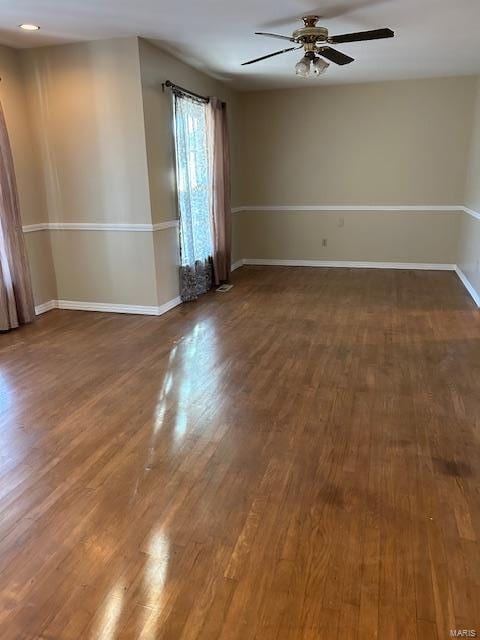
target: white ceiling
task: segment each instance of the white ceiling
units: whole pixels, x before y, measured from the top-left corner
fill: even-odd
[[[146,37],[193,65],[242,89],[304,86],[308,84],[326,84],[480,73],[480,0],[182,0],[41,0],[0,0],[0,43],[20,48],[51,44],[133,35]],[[294,64],[301,56],[301,51],[289,53],[246,67],[240,67],[242,62],[289,46],[289,42],[252,35],[258,29],[289,35],[300,23],[293,17],[317,12],[325,18],[319,21],[335,34],[385,27],[390,27],[397,33],[394,39],[338,45],[338,49],[356,58],[356,62],[346,67],[331,66],[323,77],[306,80],[296,77],[293,71]],[[41,25],[40,32],[23,32],[16,26],[24,21]]]

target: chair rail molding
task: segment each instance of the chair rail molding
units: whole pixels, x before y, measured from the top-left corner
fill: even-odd
[[[55,222],[41,223],[23,226],[23,232],[28,233],[40,231],[54,231],[58,230],[81,231],[112,231],[135,232],[153,232],[178,227],[179,222],[177,218],[153,224],[125,223],[91,223]]]
[[[301,211],[318,212],[333,212],[337,211],[354,213],[359,212],[388,212],[407,213],[414,212],[433,213],[450,212],[465,213],[480,220],[480,213],[463,205],[257,205],[247,205],[233,208],[231,212],[235,215],[250,211],[259,212],[273,212],[284,213]],[[178,227],[179,219],[172,219],[153,224],[143,223],[101,223],[51,222],[37,223],[23,226],[23,233],[29,233],[43,231],[67,230],[76,231],[118,231],[141,232],[154,232]]]
[[[462,205],[332,205],[246,205],[231,210],[233,214],[250,211],[261,212],[295,212],[299,211],[328,212],[340,211],[345,212],[398,212],[402,213],[415,212],[426,212],[430,213],[449,212],[466,212],[472,215],[476,213],[468,209]]]

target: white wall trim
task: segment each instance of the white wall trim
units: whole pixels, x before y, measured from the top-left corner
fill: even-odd
[[[461,205],[279,205],[257,206],[249,205],[241,207],[232,208],[232,214],[250,211],[265,212],[285,212],[306,211],[329,212],[337,211],[348,212],[367,212],[372,211],[408,213],[413,212],[435,213],[446,212],[464,212],[479,220],[480,213]],[[154,224],[106,223],[69,223],[63,222],[49,223],[40,223],[23,226],[23,232],[28,233],[49,230],[105,231],[153,232],[178,227],[179,223],[178,218]]]
[[[364,261],[339,261],[317,260],[291,260],[269,259],[256,259],[248,258],[241,261],[243,265],[287,266],[302,267],[328,267],[353,268],[401,269],[418,270],[432,270],[453,271],[457,268],[455,264],[433,263],[408,263],[386,262]]]
[[[476,211],[466,207],[463,207],[464,212],[475,218],[480,220],[480,213]]]
[[[182,300],[181,300],[180,296],[178,296],[157,307],[157,314],[155,315],[161,315],[178,306],[182,304]]]
[[[231,272],[232,272],[244,265],[244,260],[239,260],[231,264]]]
[[[48,230],[48,224],[46,223],[37,223],[39,224],[23,225],[22,229],[24,233],[28,233],[32,232]]]
[[[179,225],[179,220],[177,219],[173,219],[171,220],[170,220],[154,224],[153,227],[153,231],[163,230],[171,228],[177,228]]]
[[[348,212],[367,212],[371,211],[394,212],[406,213],[413,212],[435,213],[446,212],[466,213],[471,216],[480,220],[480,213],[463,205],[279,205],[257,206],[249,205],[232,209],[233,214],[250,211],[263,212],[287,212],[306,211],[329,212],[337,211]]]
[[[67,223],[63,222],[53,223],[42,223],[22,226],[24,233],[49,230],[98,231],[116,231],[139,232],[151,232],[176,227],[178,226],[178,219],[157,223],[155,225],[149,224],[111,223]]]
[[[466,211],[465,207],[461,205],[271,205],[265,206],[261,205],[257,206],[251,205],[239,207],[232,211],[232,213],[239,213],[243,211],[265,211],[284,212],[307,211],[324,211],[361,212],[377,211],[388,212],[426,212],[430,213],[447,212],[461,212]]]
[[[40,315],[53,309],[57,308],[57,301],[55,300],[51,300],[49,301],[35,306],[35,311],[36,315]]]
[[[102,303],[62,300],[52,300],[35,307],[36,315],[41,314],[52,309],[60,309],[84,311],[91,311],[117,313],[160,316],[182,303],[179,296],[159,306],[125,305],[120,304]]]
[[[479,294],[470,282],[464,272],[459,268],[461,267],[456,266],[455,271],[464,286],[478,307],[480,308],[480,296]]]
[[[57,308],[62,309],[118,313],[132,314],[160,316],[181,303],[180,297],[178,297],[160,306],[125,305],[121,304],[99,303],[76,301],[62,300],[57,300]]]

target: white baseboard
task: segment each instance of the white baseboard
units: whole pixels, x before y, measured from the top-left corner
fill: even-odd
[[[478,307],[480,308],[480,296],[479,294],[470,282],[464,272],[456,265],[456,273],[464,286]]]
[[[231,272],[232,272],[241,267],[242,265],[243,267],[244,262],[243,260],[239,260],[231,264]]]
[[[35,311],[36,315],[39,315],[49,311],[53,309],[57,308],[57,301],[55,300],[51,300],[49,301],[35,306]]]
[[[268,259],[260,259],[248,258],[240,261],[245,265],[287,266],[314,267],[329,267],[352,268],[367,268],[390,269],[432,270],[453,271],[457,268],[455,264],[431,263],[408,263],[386,262],[360,261],[339,261],[317,260],[290,260]]]
[[[35,310],[37,315],[41,314],[52,309],[56,309],[118,313],[130,314],[159,316],[181,304],[181,298],[177,297],[159,306],[126,305],[118,304],[62,300],[52,300],[36,307]]]
[[[177,297],[163,304],[156,308],[157,310],[157,314],[155,315],[162,315],[172,309],[182,304],[182,300],[178,295]]]

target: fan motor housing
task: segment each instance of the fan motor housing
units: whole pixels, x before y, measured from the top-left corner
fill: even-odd
[[[328,29],[324,27],[303,27],[298,29],[293,32],[292,37],[296,42],[303,44],[314,44],[319,41],[323,42],[327,40],[328,36]]]

